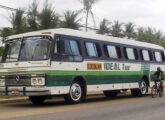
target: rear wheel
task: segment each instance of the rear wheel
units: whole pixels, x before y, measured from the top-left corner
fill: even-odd
[[[162,97],[163,97],[164,93],[164,87],[161,85],[160,84],[159,91],[159,96]]]
[[[118,96],[116,95],[121,91],[117,90],[111,90],[109,91],[105,91],[103,92],[106,97],[111,98]]]
[[[29,96],[29,99],[33,104],[38,105],[42,105],[44,102],[46,98],[45,96]]]
[[[141,81],[139,88],[140,89],[132,89],[131,92],[132,96],[137,97],[143,96],[146,95],[147,91],[148,91],[148,87],[145,81],[143,81],[145,80]]]
[[[86,94],[85,94],[84,90],[83,85],[81,85],[78,81],[74,81],[70,87],[70,89],[69,94],[65,95],[65,97],[64,98],[67,103],[72,104],[78,103],[82,101],[85,97]]]

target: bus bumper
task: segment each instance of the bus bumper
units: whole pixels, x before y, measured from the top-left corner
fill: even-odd
[[[42,96],[51,95],[51,90],[47,87],[43,87],[39,88],[35,87],[37,88],[33,87],[0,87],[0,95],[15,95],[30,96]]]

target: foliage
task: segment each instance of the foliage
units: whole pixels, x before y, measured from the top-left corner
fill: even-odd
[[[13,34],[13,29],[11,28],[6,28],[8,27],[4,28],[1,30],[0,31],[0,35],[3,39],[2,38],[3,42],[5,40],[7,36],[9,36]]]
[[[100,24],[98,32],[97,30],[98,34],[109,34],[110,32],[110,26],[108,25],[112,24],[106,19],[103,19],[100,23]]]
[[[39,22],[40,24],[39,25],[40,29],[43,29],[56,28],[59,22],[59,15],[55,13],[55,12],[50,4],[46,1],[45,0],[44,6],[41,12],[40,14],[39,12],[38,19],[39,17]]]
[[[27,31],[27,27],[26,18],[24,16],[24,10],[22,9],[17,9],[15,13],[14,11],[10,17],[9,16],[9,21],[10,21],[13,27],[13,33],[16,34],[23,33]]]
[[[126,23],[124,27],[125,27],[124,32],[124,36],[128,38],[128,39],[133,38],[135,38],[135,29],[134,31],[135,26],[134,23],[130,22],[128,23]]]
[[[79,12],[73,11],[66,11],[63,13],[64,19],[61,23],[61,27],[75,29],[79,29],[79,23],[81,20],[82,19],[77,17],[79,17]]]
[[[81,12],[85,12],[86,16],[86,32],[88,29],[88,20],[90,14],[91,18],[92,16],[93,22],[95,25],[94,13],[92,12],[92,8],[95,3],[99,1],[100,0],[80,0],[80,1],[83,5],[84,6],[83,9],[80,10]]]
[[[27,20],[30,30],[33,31],[38,30],[38,20],[37,22],[39,12],[38,12],[37,8],[38,10],[38,5],[37,1],[33,1],[33,3],[29,6]]]
[[[0,47],[0,55],[1,57],[4,51],[4,47]]]
[[[118,22],[120,21],[115,21],[112,26],[111,31],[111,35],[115,37],[123,37],[124,36],[122,32],[123,32],[122,27],[123,23]]]

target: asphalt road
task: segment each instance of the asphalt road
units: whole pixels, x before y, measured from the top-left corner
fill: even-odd
[[[36,106],[32,105],[29,101],[25,101],[1,104],[0,105],[0,120],[54,120],[165,120],[165,97],[161,98],[154,98],[154,99],[149,95],[148,95],[144,97],[136,98],[132,97],[129,95],[124,95],[117,97],[114,99],[108,99],[102,95],[98,95],[94,96],[91,96],[83,103],[75,105],[66,105],[63,99],[57,99],[49,101],[44,105],[42,106]]]

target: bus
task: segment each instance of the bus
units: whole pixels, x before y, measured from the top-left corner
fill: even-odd
[[[89,93],[95,93],[100,91],[104,93],[106,97],[115,97],[121,90],[125,91],[130,90],[133,96],[143,96],[148,92],[148,88],[154,84],[150,77],[157,69],[158,66],[165,72],[165,64],[164,48],[158,45],[122,38],[101,35],[63,28],[59,28],[57,29],[51,29],[32,32],[10,36],[6,38],[5,44],[5,48],[0,65],[0,95],[17,95],[28,96],[32,103],[37,104],[42,104],[44,100],[50,97],[59,95],[64,97],[67,103],[78,103],[84,100]]]

